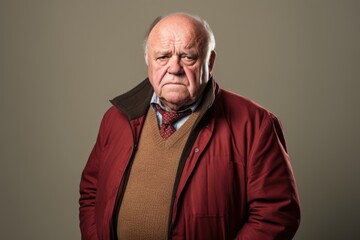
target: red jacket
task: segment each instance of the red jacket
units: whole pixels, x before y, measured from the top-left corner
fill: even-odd
[[[205,240],[210,239],[219,240],[224,239],[255,240],[292,239],[300,223],[300,215],[298,195],[281,127],[275,116],[249,100],[219,88],[214,81],[210,79],[203,102],[209,108],[193,128],[182,154],[175,183],[169,220],[169,239]],[[83,239],[89,240],[102,239],[116,239],[116,227],[117,215],[128,174],[139,139],[140,133],[153,91],[149,83],[146,79],[134,89],[112,100],[113,106],[104,115],[96,143],[83,172],[80,187],[80,226]]]

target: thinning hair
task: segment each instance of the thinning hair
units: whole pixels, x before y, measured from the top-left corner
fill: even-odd
[[[206,35],[205,42],[205,46],[206,46],[205,50],[207,59],[210,55],[210,52],[214,50],[215,48],[215,38],[212,30],[207,22],[199,16],[181,12],[177,12],[179,13],[172,13],[167,15],[161,16],[159,16],[152,22],[147,31],[144,38],[143,44],[145,59],[146,64],[148,64],[148,39],[150,34],[153,29],[160,21],[168,16],[175,15],[183,15],[192,18],[192,19],[203,27]]]

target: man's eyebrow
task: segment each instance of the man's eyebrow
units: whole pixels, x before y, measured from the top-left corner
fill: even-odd
[[[182,55],[197,55],[199,54],[197,50],[193,48],[187,48],[182,50],[178,53],[175,54]],[[167,55],[172,54],[172,51],[170,50],[158,50],[154,52],[155,57],[156,56],[163,55]]]
[[[157,50],[159,51],[155,51],[155,55],[163,55],[166,54],[164,55],[171,53],[171,51],[167,50]]]
[[[195,49],[186,49],[182,51],[178,54],[181,55],[190,55],[194,56],[197,55],[195,56],[199,55],[199,52]]]

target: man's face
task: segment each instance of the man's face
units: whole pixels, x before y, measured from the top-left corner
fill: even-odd
[[[201,94],[208,80],[212,65],[215,56],[213,53],[210,58],[206,57],[205,34],[204,30],[192,22],[189,18],[182,16],[169,16],[161,21],[154,27],[149,36],[147,45],[148,51],[148,75],[150,82],[153,87],[155,92],[165,106],[173,110],[177,110],[196,101]],[[210,61],[205,58],[211,59]]]

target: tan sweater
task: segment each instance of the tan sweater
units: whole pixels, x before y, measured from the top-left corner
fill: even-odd
[[[171,199],[176,174],[181,154],[192,127],[200,113],[196,112],[192,113],[187,121],[172,135],[165,141],[160,135],[155,113],[153,109],[149,108],[140,138],[139,147],[134,160],[129,178],[119,212],[117,232],[119,240],[128,240],[137,239],[155,240],[167,239],[168,217],[169,219]]]

